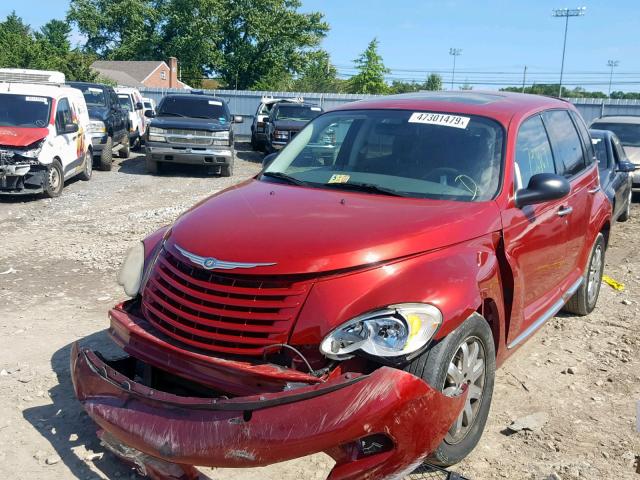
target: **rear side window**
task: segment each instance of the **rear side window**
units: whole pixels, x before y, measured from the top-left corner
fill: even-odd
[[[548,137],[541,118],[538,114],[523,122],[519,130],[516,142],[515,175],[516,183],[516,190],[527,187],[530,179],[533,175],[541,173],[556,173],[554,161]]]
[[[568,178],[582,171],[586,166],[582,144],[574,124],[566,110],[555,110],[542,113],[544,120],[551,141],[553,153],[557,163],[558,173],[563,175]]]

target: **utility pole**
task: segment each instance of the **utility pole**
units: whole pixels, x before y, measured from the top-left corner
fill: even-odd
[[[610,100],[611,96],[612,79],[613,75],[613,69],[619,65],[619,61],[617,60],[608,60],[607,64],[610,68],[610,77],[609,82],[608,97]]]
[[[527,66],[525,64],[523,74],[522,89],[522,93],[526,92],[525,91],[526,75],[527,70]]]
[[[572,9],[565,8],[561,9],[555,9],[551,12],[553,17],[561,17],[565,18],[564,42],[563,45],[562,59],[560,75],[560,81],[558,97],[562,97],[562,85],[564,64],[566,47],[567,34],[569,17],[575,17],[584,15],[587,7],[578,7],[580,8]]]
[[[449,54],[453,56],[453,67],[452,71],[451,90],[455,89],[454,88],[455,71],[456,63],[456,57],[462,54],[462,49],[458,48],[450,48],[449,53]]]

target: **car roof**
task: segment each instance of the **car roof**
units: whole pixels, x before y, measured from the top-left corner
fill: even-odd
[[[636,124],[640,124],[640,116],[604,116],[593,120],[592,124],[597,123],[615,123]]]
[[[83,95],[80,91],[68,85],[53,85],[29,83],[0,83],[0,93],[24,95],[43,96],[53,98],[78,94]]]
[[[89,82],[73,81],[69,81],[65,83],[68,85],[75,86],[84,86],[98,88],[105,89],[109,89],[113,87],[104,84]]]
[[[274,107],[281,105],[285,105],[289,107],[295,107],[293,108],[304,107],[306,108],[311,107],[320,107],[316,104],[305,102],[291,102],[284,100],[286,101],[280,101],[275,103]]]
[[[186,93],[182,94],[168,94],[162,99],[167,98],[180,98],[196,100],[203,100],[201,99],[208,100],[217,101],[225,103],[227,102],[223,99],[212,95],[206,95],[199,93]]]
[[[334,110],[373,109],[389,109],[445,112],[449,113],[479,115],[495,119],[506,125],[516,115],[524,116],[536,111],[555,108],[570,109],[575,109],[569,102],[553,97],[498,91],[466,91],[462,92],[448,91],[440,92],[420,92],[372,98],[342,105]]]

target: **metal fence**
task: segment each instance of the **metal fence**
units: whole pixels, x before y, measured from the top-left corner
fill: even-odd
[[[310,93],[259,91],[213,90],[203,90],[204,93],[216,95],[226,101],[232,114],[244,117],[244,123],[236,126],[236,135],[250,135],[251,122],[262,97],[285,98],[303,97],[306,101],[317,104],[326,110],[347,103],[362,99],[376,97],[376,95],[343,94],[327,93]],[[633,115],[640,116],[640,100],[618,100],[583,98],[568,98],[574,104],[588,123],[602,115]],[[186,90],[174,89],[142,88],[141,92],[144,97],[153,98],[157,103],[166,95],[172,93],[186,93]]]

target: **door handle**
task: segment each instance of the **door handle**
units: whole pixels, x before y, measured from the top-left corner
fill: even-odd
[[[593,188],[588,190],[589,195],[590,194],[594,194],[601,190],[601,187],[599,186],[597,186]]]
[[[561,217],[567,216],[568,215],[572,213],[573,209],[572,207],[562,207],[557,211],[557,215]]]

